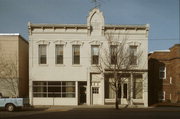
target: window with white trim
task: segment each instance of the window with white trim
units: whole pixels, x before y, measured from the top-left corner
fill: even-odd
[[[163,91],[160,91],[159,94],[159,100],[165,100],[165,93],[167,92]]]
[[[94,64],[99,64],[99,46],[97,45],[92,45],[91,48],[91,63]]]
[[[92,93],[95,94],[99,94],[99,87],[92,87]]]
[[[162,79],[166,79],[166,67],[165,66],[161,66],[160,68],[159,66],[159,78]]]
[[[111,57],[110,61],[111,59],[111,64],[117,64],[117,56],[118,50],[117,52],[118,48],[117,50],[117,45],[111,45],[110,48],[110,59]]]
[[[131,65],[137,65],[137,46],[131,45],[129,46],[129,50],[130,56],[129,54],[130,58],[129,56],[130,64]]]
[[[73,64],[80,64],[80,45],[73,45],[72,48],[73,55],[72,53],[73,57]]]
[[[170,77],[170,84],[172,84],[172,77]]]
[[[55,48],[56,60],[56,64],[63,64],[63,45],[56,45]]]
[[[73,81],[33,81],[33,97],[75,97],[75,82]]]
[[[47,45],[45,44],[40,44],[39,47],[39,64],[47,64]]]

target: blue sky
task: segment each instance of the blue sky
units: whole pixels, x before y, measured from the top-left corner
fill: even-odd
[[[150,24],[151,28],[149,34],[149,51],[160,50],[164,50],[169,48],[175,44],[180,43],[179,37],[180,31],[180,26],[179,21],[180,23],[179,14],[180,16],[179,7],[179,0],[102,0],[100,8],[104,15],[106,24]],[[0,0],[0,33],[19,33],[28,40],[27,23],[29,21],[33,23],[68,24],[86,24],[86,18],[90,9],[94,8],[94,4],[89,0]]]

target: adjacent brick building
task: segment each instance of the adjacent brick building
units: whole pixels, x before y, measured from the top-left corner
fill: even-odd
[[[150,105],[158,102],[169,102],[176,103],[180,101],[180,44],[176,44],[168,50],[164,51],[156,51],[152,53],[149,54],[149,67],[148,65],[149,71],[148,83],[149,85],[148,89],[149,91],[148,95],[149,99],[149,103]]]

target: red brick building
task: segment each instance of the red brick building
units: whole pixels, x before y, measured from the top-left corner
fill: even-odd
[[[150,53],[148,59],[149,57],[148,67],[149,71],[148,78],[148,83],[149,87],[148,88],[149,92],[148,93],[149,101],[149,105],[159,102],[170,102],[175,103],[180,102],[180,44],[176,44],[168,50],[164,51],[156,51],[152,53]]]

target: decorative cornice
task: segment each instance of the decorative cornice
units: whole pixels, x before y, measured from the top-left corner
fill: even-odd
[[[68,43],[62,40],[56,40],[55,42],[54,40],[54,44],[66,45]]]
[[[90,41],[89,44],[94,45],[102,45],[104,43],[102,41],[94,40],[92,41]]]
[[[40,40],[35,43],[40,44],[44,44],[49,45],[51,43],[48,41],[44,40]]]
[[[140,46],[142,44],[140,42],[136,41],[129,41],[131,42],[127,42],[127,44],[135,46]]]
[[[85,43],[83,42],[78,40],[75,40],[70,42],[72,45],[81,45],[81,46]]]

